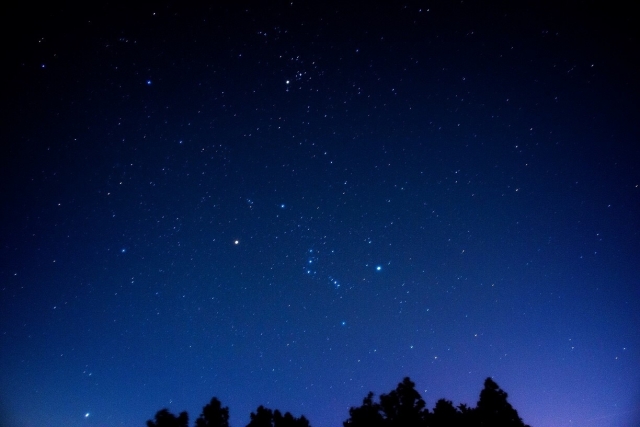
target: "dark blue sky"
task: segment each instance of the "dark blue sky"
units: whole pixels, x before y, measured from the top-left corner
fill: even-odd
[[[405,376],[410,376],[430,408],[441,397],[475,406],[484,378],[493,375],[525,422],[533,426],[632,426],[640,417],[640,191],[638,107],[638,34],[628,10],[601,9],[596,5],[541,7],[535,4],[419,3],[355,6],[293,2],[185,8],[166,2],[129,8],[113,5],[82,9],[54,6],[36,11],[18,7],[4,18],[22,29],[3,43],[8,74],[2,99],[0,309],[0,421],[2,425],[141,426],[160,409],[187,410],[193,421],[213,395],[230,407],[232,427],[243,427],[259,404],[308,417],[313,427],[337,427],[369,391],[388,392]]]

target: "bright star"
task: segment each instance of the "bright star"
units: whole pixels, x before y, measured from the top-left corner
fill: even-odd
[[[376,271],[381,271],[382,267],[380,266],[376,266]]]

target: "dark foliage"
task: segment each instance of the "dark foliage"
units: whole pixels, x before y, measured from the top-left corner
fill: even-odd
[[[376,402],[372,391],[364,398],[361,406],[349,408],[349,418],[343,422],[343,427],[530,427],[523,423],[517,412],[507,400],[508,396],[490,377],[486,379],[475,409],[464,404],[455,407],[451,400],[441,399],[436,402],[432,412],[427,409],[426,404],[416,389],[410,378],[406,377],[396,388],[387,394],[382,394]],[[261,405],[250,416],[250,420],[246,427],[310,427],[309,421],[303,416],[295,417],[289,412],[282,413],[278,410],[272,410]],[[218,399],[214,397],[203,409],[201,414],[195,423],[195,427],[228,427],[229,411],[227,407],[223,407]],[[176,416],[165,409],[156,412],[155,421],[147,420],[147,427],[188,427],[188,416],[185,411]]]
[[[397,388],[388,394],[384,394],[380,396],[380,405],[387,425],[395,425],[409,427],[419,427],[424,425],[425,418],[428,414],[428,410],[425,409],[426,403],[415,389],[415,384],[407,376],[402,382],[398,384]]]
[[[374,393],[370,392],[363,400],[362,406],[358,407],[351,407],[349,410],[350,417],[343,423],[344,427],[370,426],[371,427],[382,427],[385,425],[385,421],[381,412],[380,404],[373,402]]]
[[[387,394],[381,394],[378,402],[374,402],[374,394],[370,392],[359,407],[352,407],[349,411],[349,418],[343,423],[344,427],[447,427],[451,426],[460,427],[528,427],[522,421],[517,412],[507,401],[507,393],[501,390],[490,377],[485,380],[484,388],[480,394],[480,399],[476,408],[471,408],[464,404],[455,407],[451,401],[442,398],[436,402],[433,412],[429,412],[424,401],[415,389],[415,385],[409,378],[405,378],[394,390]]]
[[[297,418],[288,412],[286,412],[283,416],[279,410],[272,411],[271,409],[266,408],[261,405],[257,409],[256,413],[251,413],[250,417],[250,421],[247,427],[310,427],[308,420],[303,416]]]
[[[508,394],[500,389],[498,385],[490,378],[486,378],[484,387],[480,394],[480,398],[477,405],[476,412],[477,418],[480,426],[511,427],[520,427],[524,425],[516,410],[511,405],[507,400]]]
[[[453,425],[463,425],[462,413],[455,407],[451,401],[445,399],[441,399],[436,402],[436,404],[434,408],[432,416],[430,418],[430,426],[435,427],[443,427]]]
[[[371,391],[364,400],[362,407],[353,407],[349,409],[350,418],[343,423],[344,427],[361,427],[368,426],[391,427],[395,426],[412,427],[419,427],[426,426],[427,419],[429,415],[429,411],[425,408],[426,404],[419,394],[415,389],[415,385],[407,376],[402,382],[398,384],[397,388],[389,393],[381,395],[378,403],[373,401],[373,394]]]
[[[187,412],[181,412],[177,417],[171,413],[166,409],[162,409],[155,414],[155,421],[149,420],[146,423],[147,427],[188,427],[188,416]]]
[[[202,413],[196,421],[195,427],[229,427],[228,421],[229,417],[229,412],[228,407],[222,407],[221,402],[216,397],[212,397],[210,403],[203,407]]]

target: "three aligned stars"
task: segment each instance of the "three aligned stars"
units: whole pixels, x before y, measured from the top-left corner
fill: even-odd
[[[375,267],[375,271],[377,272],[381,272],[382,270],[382,265],[376,265]],[[236,238],[233,242],[233,244],[237,246],[238,245],[240,244],[240,240]],[[339,289],[339,285],[336,279],[331,279],[334,284]],[[341,326],[344,327],[347,325],[347,322],[343,320],[340,323]],[[309,263],[313,262],[309,259]],[[314,252],[311,249],[310,252]],[[86,416],[88,417],[88,412]],[[284,207],[284,205],[281,206]]]
[[[375,271],[380,272],[383,270],[382,265],[376,265],[375,267]],[[239,239],[235,239],[233,242],[233,244],[237,246],[238,245],[240,244],[240,240]],[[311,260],[307,261],[311,264],[313,261]],[[125,252],[125,248],[121,251],[124,253]],[[312,252],[312,250],[309,251]]]

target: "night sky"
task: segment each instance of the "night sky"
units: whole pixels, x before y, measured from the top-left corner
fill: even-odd
[[[3,81],[0,165],[0,425],[14,427],[67,426],[140,426],[164,406],[175,413],[188,410],[192,422],[214,395],[230,408],[231,427],[243,427],[259,404],[308,417],[313,427],[339,427],[369,391],[388,392],[409,375],[430,407],[441,397],[475,406],[485,377],[493,376],[525,422],[533,426],[637,426],[640,421],[640,67],[637,16],[625,8],[580,2],[545,8],[534,3],[414,2],[362,6],[300,1],[187,7],[167,1],[124,7],[114,3],[80,8],[19,4],[3,12],[3,24],[19,30],[3,37]]]

